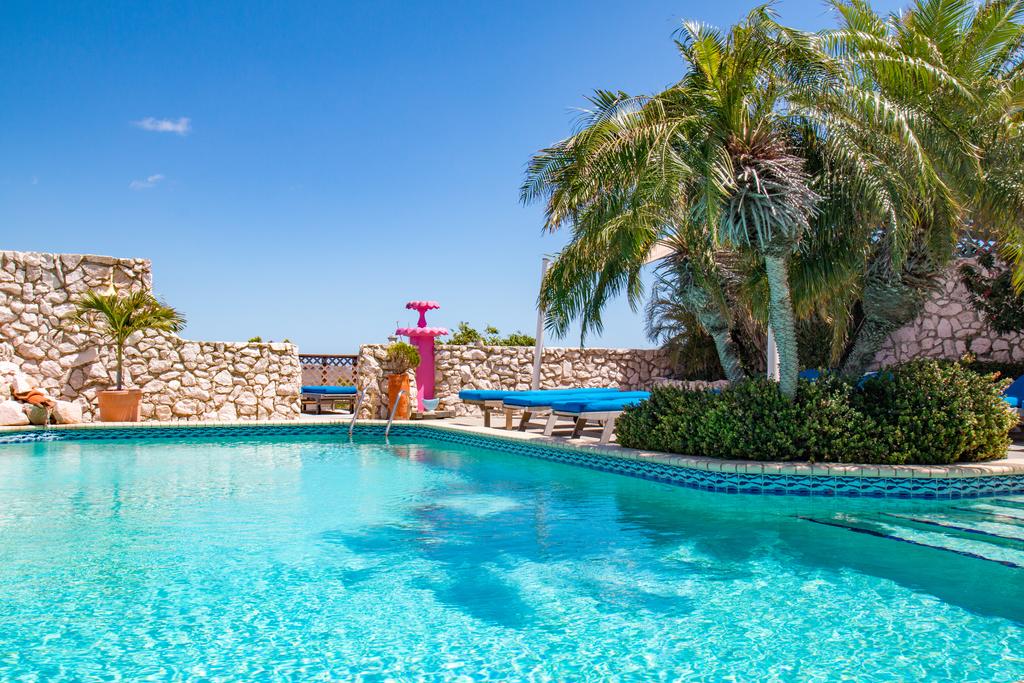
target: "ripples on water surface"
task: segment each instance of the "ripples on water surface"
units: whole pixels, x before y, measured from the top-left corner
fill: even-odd
[[[838,519],[861,512],[940,516],[958,503],[729,495],[700,492],[470,447],[396,440],[390,446],[313,436],[286,441],[197,439],[184,442],[62,442],[0,446],[0,680],[411,680],[842,680],[1012,681],[1024,677],[1024,570],[801,520],[798,516]]]

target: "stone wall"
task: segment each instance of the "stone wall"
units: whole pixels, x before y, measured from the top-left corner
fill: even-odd
[[[969,351],[982,360],[1005,362],[1024,362],[1024,334],[999,335],[988,328],[982,313],[972,306],[968,292],[960,280],[958,269],[965,262],[961,261],[952,266],[926,301],[923,312],[916,320],[893,333],[877,355],[872,369],[908,360],[917,357],[957,359]]]
[[[673,369],[667,354],[659,349],[544,348],[542,360],[541,388],[617,386],[627,390],[649,389],[659,378],[670,377]],[[454,409],[459,416],[476,410],[457,401],[458,392],[463,388],[529,390],[533,369],[534,347],[518,347],[444,344],[436,347],[435,397],[441,399],[441,409]],[[381,367],[387,345],[364,345],[360,349],[357,371],[357,385],[366,391],[361,412],[362,417],[382,417],[387,412],[387,379]]]
[[[113,386],[113,351],[67,325],[61,319],[73,309],[72,299],[90,289],[104,289],[112,279],[116,287],[152,287],[150,261],[142,259],[118,259],[105,256],[1,251],[0,256],[0,339],[14,347],[14,362],[52,396],[81,404],[86,421],[96,417],[96,392]],[[144,419],[179,420],[214,419],[287,419],[299,415],[299,387],[301,372],[295,345],[283,343],[190,342],[173,335],[152,333],[129,340],[125,356],[125,384],[143,390],[142,415]]]

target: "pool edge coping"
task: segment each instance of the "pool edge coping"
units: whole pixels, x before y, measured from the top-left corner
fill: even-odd
[[[396,427],[413,428],[426,432],[437,431],[461,432],[489,440],[522,443],[640,463],[652,463],[672,467],[725,474],[876,479],[968,479],[982,477],[1024,476],[1024,456],[1018,460],[1010,458],[982,463],[962,463],[954,465],[888,465],[732,460],[631,449],[622,446],[574,443],[565,438],[549,437],[529,432],[497,430],[480,426],[409,420],[393,422]],[[294,420],[270,420],[202,421],[96,422],[71,425],[29,426],[0,426],[0,437],[14,433],[44,433],[49,431],[120,430],[227,428],[293,427],[300,430],[307,427],[348,427],[350,419],[312,421]],[[356,426],[385,426],[385,420],[360,420]]]

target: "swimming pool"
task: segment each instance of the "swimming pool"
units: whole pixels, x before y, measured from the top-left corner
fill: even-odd
[[[672,680],[904,680],[1013,681],[1024,676],[1024,502],[1024,495],[948,501],[736,495],[693,490],[423,437],[345,439],[335,434],[250,436],[60,441],[0,445],[0,680],[166,679],[403,680],[411,678],[485,680]]]

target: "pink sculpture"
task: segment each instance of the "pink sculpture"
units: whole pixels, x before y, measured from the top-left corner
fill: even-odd
[[[441,308],[437,301],[411,301],[406,304],[406,308],[419,311],[419,319],[416,327],[404,327],[396,329],[396,334],[409,337],[411,343],[417,347],[421,357],[421,361],[415,372],[417,387],[417,405],[420,412],[424,411],[424,399],[434,399],[435,379],[435,368],[434,339],[439,336],[449,335],[449,331],[445,328],[427,326],[425,315],[426,311]]]

